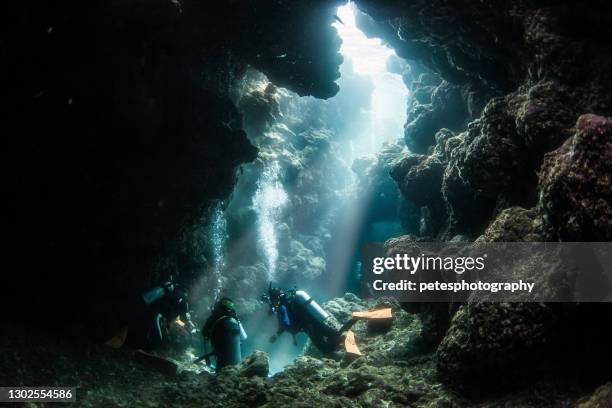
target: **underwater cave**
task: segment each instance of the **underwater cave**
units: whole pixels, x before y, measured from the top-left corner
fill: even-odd
[[[0,403],[43,407],[54,399],[79,406],[276,407],[395,407],[556,406],[607,407],[612,405],[612,353],[607,332],[612,322],[612,183],[612,7],[604,2],[524,0],[499,2],[422,0],[227,1],[176,0],[81,2],[70,0],[54,4],[38,1],[9,5],[0,41],[4,146],[1,153],[6,264],[0,300]],[[489,268],[481,273],[402,274],[418,284],[496,280],[533,282],[537,295],[513,298],[469,288],[464,295],[414,299],[373,292],[370,252],[374,247],[381,262],[409,255],[466,261],[471,251],[487,251]],[[44,397],[40,387],[69,387],[72,397]],[[396,279],[398,271],[387,264],[383,278]]]

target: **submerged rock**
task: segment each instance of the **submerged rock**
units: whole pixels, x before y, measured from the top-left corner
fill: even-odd
[[[436,364],[440,375],[448,382],[466,388],[478,386],[489,379],[499,382],[499,374],[509,383],[518,379],[524,380],[528,373],[536,374],[538,367],[542,367],[550,343],[563,334],[555,329],[560,327],[565,316],[560,312],[564,309],[541,304],[519,303],[481,303],[461,306],[453,318],[447,333],[436,351]]]
[[[399,186],[401,192],[408,202],[421,208],[421,223],[419,233],[422,236],[436,237],[447,228],[448,220],[447,204],[442,193],[442,185],[444,173],[450,152],[459,142],[451,130],[444,128],[435,133],[435,145],[430,155],[409,154],[397,160],[391,169],[390,174]],[[407,230],[410,232],[418,230]]]
[[[539,206],[551,228],[554,235],[564,241],[612,241],[612,119],[594,115],[581,115],[576,124],[576,133],[558,149],[546,155],[540,174],[540,195]]]
[[[494,378],[495,383],[516,386],[537,377],[554,375],[558,378],[572,375],[573,370],[582,370],[588,366],[592,376],[597,377],[602,370],[601,361],[611,354],[605,342],[601,324],[610,321],[608,304],[548,303],[489,303],[479,295],[473,294],[467,303],[459,307],[450,322],[448,329],[436,351],[436,364],[440,378],[456,387],[475,392]],[[574,268],[571,263],[559,263],[559,258],[553,254],[533,260],[528,250],[524,254],[515,254],[520,261],[512,273],[516,279],[524,277],[535,282],[537,287],[548,292],[548,296],[566,296],[576,278]],[[542,216],[538,208],[527,209],[512,207],[501,212],[476,242],[502,242],[543,241],[545,236]],[[593,267],[585,271],[592,277],[596,276],[597,268]],[[490,273],[494,277],[497,272],[494,268]]]
[[[418,317],[420,324],[422,327],[415,340],[414,344],[415,348],[422,351],[433,350],[439,343],[444,336],[448,328],[451,319],[456,307],[447,303],[411,302],[402,304],[402,308]],[[384,243],[385,255],[391,257],[397,254],[408,253],[415,243],[422,241],[428,242],[430,238],[421,238],[409,235],[399,237],[390,239]]]
[[[485,109],[481,118],[469,126],[467,131],[450,154],[450,159],[444,173],[442,191],[450,211],[452,231],[474,233],[485,227],[491,216],[498,200],[502,199],[509,200],[518,194],[519,183],[524,184],[529,178],[521,176],[525,166],[523,162],[522,143],[516,136],[513,119],[507,108],[507,102],[502,98],[492,100]],[[523,185],[521,191],[526,191]]]
[[[607,408],[612,407],[612,383],[606,383],[595,390],[591,396],[581,399],[576,406],[578,408]]]
[[[468,114],[459,88],[444,81],[435,88],[426,87],[428,88],[419,87],[415,97],[415,101],[425,101],[424,93],[430,91],[430,103],[426,104],[422,104],[416,103],[408,112],[408,116],[404,134],[406,144],[410,150],[416,153],[423,153],[427,152],[428,148],[435,143],[435,134],[439,129],[444,128],[457,129],[465,120]]]
[[[511,207],[502,211],[493,222],[489,225],[487,229],[475,242],[513,242],[528,241],[539,242],[543,241],[542,222],[537,210],[534,208],[530,209],[526,209],[519,207]]]
[[[441,190],[442,178],[444,166],[437,155],[428,156],[412,155],[403,159],[402,162],[394,167],[391,172],[392,176],[396,179],[404,196],[409,200],[419,206],[425,206],[442,200]]]
[[[240,374],[249,377],[257,376],[262,377],[267,377],[269,372],[269,360],[268,356],[265,352],[259,351],[255,351],[244,359],[239,368]]]

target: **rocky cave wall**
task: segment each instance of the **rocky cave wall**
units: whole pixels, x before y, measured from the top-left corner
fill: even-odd
[[[610,10],[604,3],[527,1],[484,4],[470,1],[445,2],[357,1],[357,5],[369,15],[361,14],[358,22],[368,35],[382,37],[412,66],[405,76],[415,96],[415,102],[409,107],[405,133],[406,143],[413,153],[391,171],[405,196],[417,205],[427,207],[433,218],[429,236],[449,239],[458,234],[477,237],[500,211],[511,206],[535,207],[538,196],[538,174],[545,153],[558,147],[570,136],[579,116],[586,113],[609,116],[612,110],[610,69],[611,63],[609,33]]]
[[[338,2],[221,2],[156,0],[127,2],[32,2],[8,4],[1,42],[2,110],[5,140],[1,155],[3,189],[2,212],[8,264],[14,265],[7,277],[7,287],[19,288],[3,298],[3,311],[13,317],[27,309],[29,320],[48,322],[47,313],[71,313],[79,323],[90,322],[92,307],[102,309],[116,298],[139,292],[172,276],[185,284],[206,269],[208,253],[200,245],[208,239],[195,231],[212,200],[228,196],[234,184],[236,167],[255,158],[257,152],[243,132],[241,115],[232,101],[247,64],[258,68],[277,83],[300,94],[326,98],[336,94],[340,63],[339,38],[331,25]],[[59,327],[76,323],[58,318],[49,325]]]
[[[609,157],[612,147],[609,118],[612,114],[611,84],[612,48],[610,26],[612,14],[606,3],[528,1],[487,3],[465,1],[447,2],[356,1],[364,13],[359,22],[367,34],[384,38],[413,69],[402,68],[416,98],[409,107],[404,139],[411,152],[390,171],[407,200],[424,209],[430,226],[419,234],[387,241],[386,247],[390,254],[417,240],[540,241],[606,241],[610,239],[612,208]],[[463,305],[410,304],[404,307],[420,314],[424,328],[422,340],[436,351],[437,374],[447,382],[468,390],[504,376],[502,383],[520,382],[551,371],[572,377],[578,372],[584,381],[609,375],[606,363],[610,358],[604,327],[610,324],[609,304],[472,304]],[[549,271],[542,269],[543,280]]]

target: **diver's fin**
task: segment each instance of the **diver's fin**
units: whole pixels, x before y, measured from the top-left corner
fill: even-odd
[[[353,318],[358,319],[364,319],[368,320],[373,319],[392,319],[392,308],[385,308],[383,309],[378,309],[366,311],[360,311],[352,313]]]
[[[111,338],[104,343],[104,345],[113,348],[118,348],[122,347],[125,342],[127,338],[128,332],[128,327],[126,326],[122,329]]]
[[[355,336],[352,330],[348,330],[345,336],[344,343],[346,353],[347,353],[358,356],[362,355],[356,343]]]

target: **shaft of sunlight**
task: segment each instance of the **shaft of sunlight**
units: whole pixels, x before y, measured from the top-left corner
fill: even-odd
[[[402,137],[403,131],[403,125],[406,119],[406,102],[409,92],[399,74],[388,72],[387,65],[388,58],[395,55],[395,51],[376,38],[368,38],[356,25],[356,6],[350,2],[337,9],[337,15],[342,22],[338,21],[333,24],[342,40],[340,52],[353,66],[354,71],[358,74],[371,77],[374,87],[371,103],[370,112],[371,124],[367,135],[364,139],[370,152],[378,151],[383,142],[392,141]]]
[[[351,139],[348,156],[351,160],[361,156],[370,156],[378,153],[385,142],[392,142],[403,137],[403,125],[406,119],[407,98],[409,94],[401,75],[387,71],[387,60],[396,53],[379,39],[369,39],[356,25],[356,6],[350,2],[336,10],[340,21],[333,24],[342,40],[340,52],[345,60],[344,64],[350,64],[357,75],[369,77],[373,86],[368,113],[368,125],[363,127],[357,134],[350,135]],[[364,220],[375,199],[374,192],[368,189],[362,192],[358,200],[352,200],[343,207],[334,232],[334,245],[327,260],[329,270],[332,271],[328,279],[328,288],[333,295],[337,295],[346,289],[347,273],[355,273],[355,256],[361,237]],[[343,72],[351,72],[346,68]]]
[[[337,14],[342,23],[336,21],[333,25],[337,30],[343,42],[340,51],[343,56],[350,58],[353,62],[355,71],[360,74],[374,76],[382,75],[387,72],[386,61],[390,56],[394,54],[393,50],[383,45],[381,39],[373,39],[367,38],[363,32],[357,27],[356,22],[354,6],[351,2],[338,8]]]

